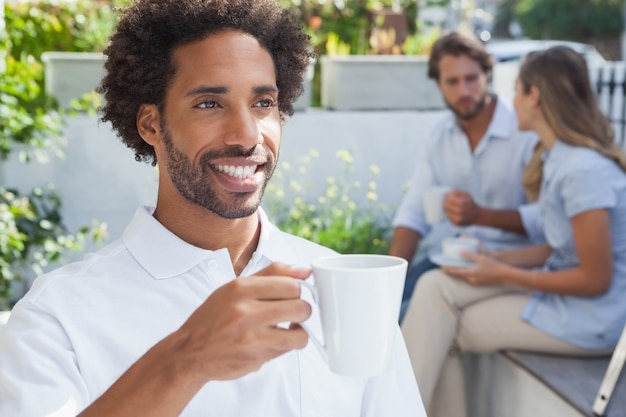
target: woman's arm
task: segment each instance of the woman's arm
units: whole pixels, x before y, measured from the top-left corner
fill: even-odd
[[[537,245],[519,249],[489,252],[489,256],[501,262],[514,266],[522,268],[528,268],[539,267],[545,264],[545,263],[554,250],[547,244]]]
[[[573,217],[571,221],[573,230],[576,251],[578,255],[579,263],[577,267],[565,270],[548,272],[527,270],[500,262],[487,256],[474,254],[467,254],[467,258],[474,260],[476,265],[464,268],[443,268],[446,272],[464,279],[475,285],[509,285],[552,293],[583,296],[592,296],[604,294],[609,289],[613,271],[613,259],[612,255],[610,221],[608,210],[604,209],[597,209],[581,213]]]

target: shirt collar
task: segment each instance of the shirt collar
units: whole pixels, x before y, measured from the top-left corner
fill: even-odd
[[[514,130],[517,128],[517,119],[515,113],[510,104],[504,101],[501,97],[493,96],[496,101],[496,107],[490,123],[487,130],[484,135],[484,138],[488,140],[492,138],[507,139],[512,139]],[[462,128],[458,125],[456,117],[452,111],[452,116],[449,128],[462,133]]]
[[[505,102],[501,97],[493,96],[496,101],[496,106],[492,120],[484,137],[490,137],[506,139],[513,139],[513,131],[516,130],[518,125],[516,116],[514,111],[509,104]]]
[[[150,274],[156,279],[162,279],[175,277],[193,268],[199,263],[216,252],[196,247],[184,241],[170,231],[151,215],[154,211],[154,207],[139,207],[132,220],[123,233],[121,239],[133,258]],[[297,258],[285,240],[284,234],[271,224],[263,210],[259,208],[257,212],[261,226],[261,230],[258,247],[244,272],[254,269],[256,265],[267,264],[274,262],[280,262],[293,265],[297,263]],[[218,251],[227,251],[226,247]]]
[[[298,258],[289,244],[286,240],[287,235],[279,230],[276,226],[271,223],[263,209],[259,208],[257,211],[261,225],[261,231],[257,248],[253,255],[251,260],[243,273],[243,275],[258,269],[257,265],[264,266],[274,262],[280,262],[289,265],[295,265],[299,262]]]

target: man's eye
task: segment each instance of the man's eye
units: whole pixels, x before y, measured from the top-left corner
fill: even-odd
[[[257,104],[259,107],[270,108],[274,107],[275,103],[276,102],[272,99],[267,98],[269,99],[264,99],[259,101]]]
[[[208,101],[204,101],[198,104],[196,107],[201,108],[209,109],[216,108],[217,106],[217,102],[212,100],[206,100]]]

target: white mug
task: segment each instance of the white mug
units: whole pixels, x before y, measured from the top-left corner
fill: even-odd
[[[339,374],[360,377],[377,375],[383,373],[389,365],[396,331],[397,331],[400,306],[407,266],[407,261],[401,258],[387,255],[357,254],[353,255],[337,255],[319,258],[311,262],[315,281],[314,286],[304,281],[298,281],[312,291],[314,299],[319,305],[324,342],[318,340],[314,334],[305,326],[310,339],[319,349],[332,371]]]
[[[435,186],[424,191],[422,197],[423,208],[426,221],[430,224],[434,224],[442,222],[447,219],[444,209],[444,203],[445,195],[453,189],[447,186]]]

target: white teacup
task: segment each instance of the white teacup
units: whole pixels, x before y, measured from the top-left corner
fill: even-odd
[[[394,342],[407,266],[407,261],[398,257],[383,255],[359,254],[355,255],[338,255],[315,259],[312,263],[315,286],[303,281],[299,281],[313,292],[314,298],[319,305],[324,343],[317,339],[313,333],[305,326],[311,341],[319,348],[327,362],[331,371],[340,374],[352,376],[371,376],[383,373],[388,367]]]
[[[453,189],[447,186],[437,186],[428,189],[423,192],[422,199],[424,213],[427,223],[432,224],[443,222],[447,218],[444,209],[444,203],[445,195]]]
[[[461,261],[466,260],[461,254],[461,252],[467,252],[478,253],[480,248],[480,241],[476,238],[465,236],[455,237],[445,238],[442,242],[442,253],[444,257],[450,260],[457,260]]]

